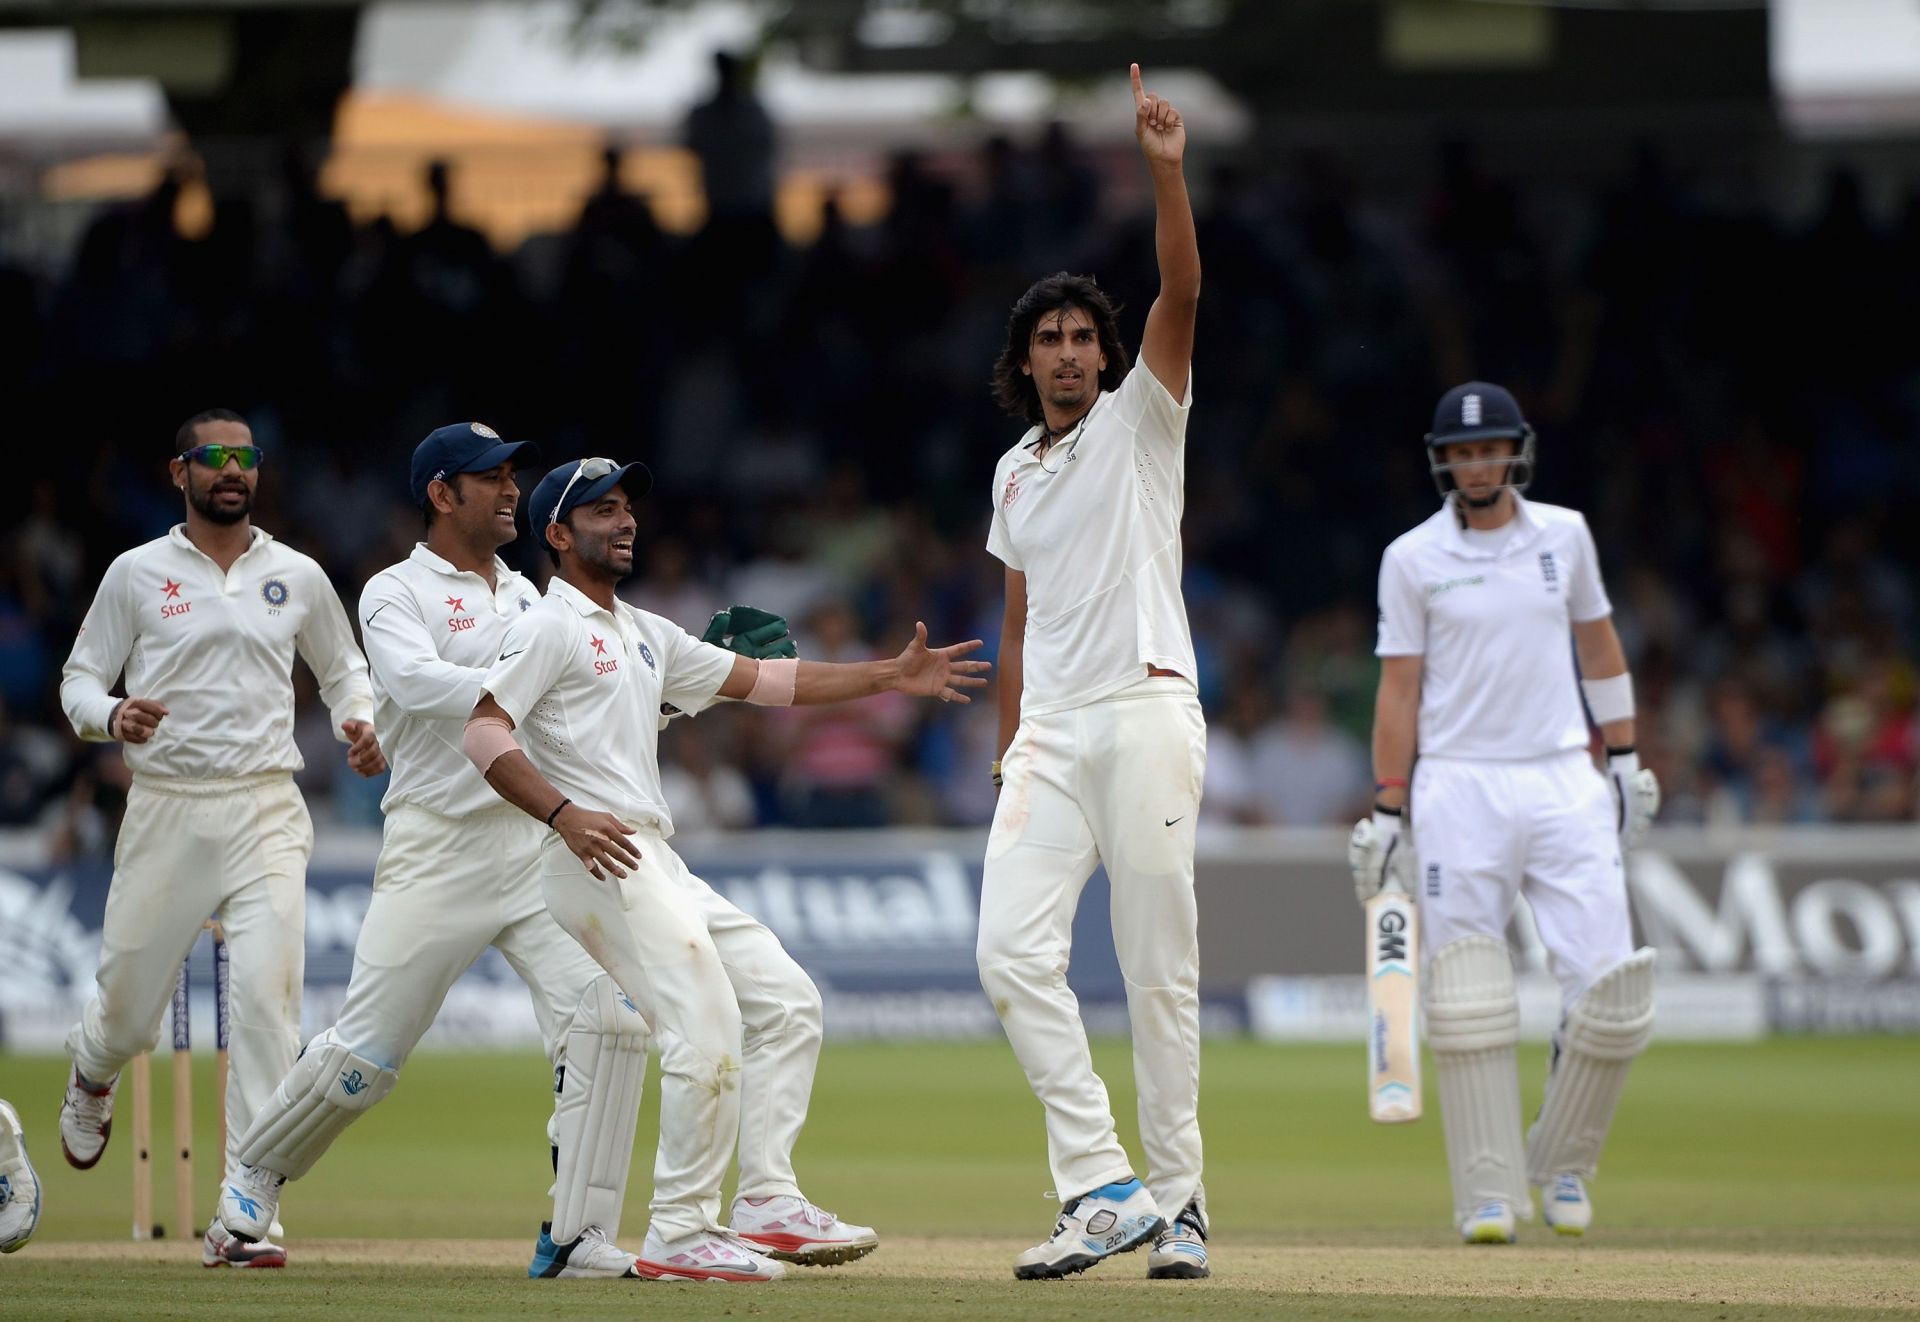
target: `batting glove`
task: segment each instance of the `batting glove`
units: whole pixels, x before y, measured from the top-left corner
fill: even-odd
[[[1376,809],[1371,818],[1358,821],[1350,836],[1348,846],[1348,862],[1354,881],[1356,897],[1363,906],[1382,889],[1389,877],[1411,894],[1414,869],[1411,842],[1403,837],[1403,816]]]
[[[1640,766],[1636,751],[1632,748],[1608,751],[1608,776],[1614,800],[1617,831],[1624,847],[1630,849],[1638,843],[1657,814],[1661,803],[1661,790],[1656,776],[1651,770]]]
[[[797,657],[797,649],[785,618],[750,606],[737,605],[714,614],[702,636],[702,640],[756,660],[775,659],[791,659]]]

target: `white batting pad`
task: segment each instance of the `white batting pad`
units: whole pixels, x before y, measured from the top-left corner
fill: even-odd
[[[336,1039],[330,1027],[311,1041],[249,1127],[238,1147],[241,1162],[268,1169],[295,1181],[302,1177],[350,1124],[391,1092],[399,1080],[396,1072],[357,1055]]]
[[[1519,1011],[1511,962],[1504,940],[1482,935],[1455,940],[1434,954],[1425,981],[1427,1036],[1433,1052],[1452,1184],[1456,1227],[1484,1202],[1499,1200],[1511,1205],[1519,1219],[1531,1218],[1531,1202],[1526,1185],[1517,1071]]]
[[[602,975],[587,987],[567,1033],[563,1068],[553,1127],[556,1154],[555,1204],[551,1236],[556,1245],[571,1242],[589,1225],[601,1226],[610,1240],[618,1235],[646,1069],[650,1030],[647,1021],[607,975]]]
[[[1533,1184],[1545,1184],[1562,1171],[1592,1178],[1631,1065],[1650,1040],[1654,1020],[1653,989],[1654,950],[1645,947],[1598,978],[1568,1010],[1542,1107],[1528,1137],[1528,1175]]]

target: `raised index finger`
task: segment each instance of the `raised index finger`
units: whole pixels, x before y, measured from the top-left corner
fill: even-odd
[[[1137,108],[1145,108],[1147,101],[1142,82],[1140,67],[1136,62],[1130,65],[1130,76],[1132,89]]]

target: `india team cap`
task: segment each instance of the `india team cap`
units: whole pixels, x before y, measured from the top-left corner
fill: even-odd
[[[637,462],[620,465],[608,459],[589,458],[565,463],[553,469],[540,480],[528,500],[528,517],[536,538],[543,537],[546,526],[565,518],[575,507],[595,501],[617,486],[622,487],[633,500],[646,495],[652,488],[651,473],[644,464]]]
[[[429,504],[428,487],[433,480],[444,480],[458,473],[484,472],[510,460],[522,465],[538,459],[538,449],[530,442],[504,442],[492,428],[477,422],[462,422],[441,427],[432,432],[416,447],[412,457],[410,487],[415,502],[424,509]]]
[[[1472,440],[1523,437],[1529,430],[1518,403],[1509,391],[1496,384],[1475,381],[1456,386],[1442,397],[1435,411],[1433,429],[1425,440],[1430,447]]]

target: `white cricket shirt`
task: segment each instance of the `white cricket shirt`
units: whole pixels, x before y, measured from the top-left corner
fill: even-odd
[[[543,599],[510,621],[498,654],[482,685],[513,720],[518,741],[540,772],[572,802],[635,822],[657,819],[661,837],[671,836],[673,827],[659,776],[657,749],[660,704],[666,701],[691,714],[708,708],[733,668],[736,654],[698,639],[671,622],[616,600],[614,612],[608,611],[556,576]]]
[[[1564,507],[1523,501],[1516,493],[1517,515],[1499,530],[1505,540],[1465,534],[1450,501],[1430,518],[1394,541],[1383,556],[1379,579],[1378,656],[1423,656],[1417,744],[1420,755],[1495,760],[1535,758],[1588,745],[1588,729],[1577,677],[1570,623],[1596,620],[1611,613],[1591,535],[1582,514]]]
[[[993,486],[994,510],[986,548],[1006,565],[1027,575],[1027,612],[1023,657],[1022,717],[1040,715],[1097,701],[1142,680],[1148,665],[1174,670],[1192,679],[1197,670],[1181,588],[1183,557],[1180,526],[1184,505],[1184,440],[1192,394],[1180,403],[1138,362],[1113,392],[1100,395],[1078,429],[1057,441],[1042,458],[1035,451],[1042,429],[1034,427],[998,461]]]
[[[304,765],[293,739],[294,711],[291,665],[296,649],[314,673],[336,729],[347,720],[373,720],[373,705],[365,665],[334,589],[317,563],[255,527],[250,546],[225,573],[187,539],[184,524],[115,558],[102,579],[62,674],[61,701],[68,718],[83,740],[109,741],[108,722],[118,700],[109,690],[124,670],[126,695],[160,701],[170,711],[149,742],[124,747],[126,762],[135,773],[192,779],[222,779],[274,771],[297,771]]]
[[[459,571],[424,544],[416,544],[408,558],[374,575],[362,593],[359,610],[375,705],[375,722],[393,775],[381,806],[385,812],[405,803],[450,817],[499,808],[504,804],[462,751],[463,732],[511,620],[532,609],[541,596],[531,583],[495,557],[493,588],[477,573]]]

